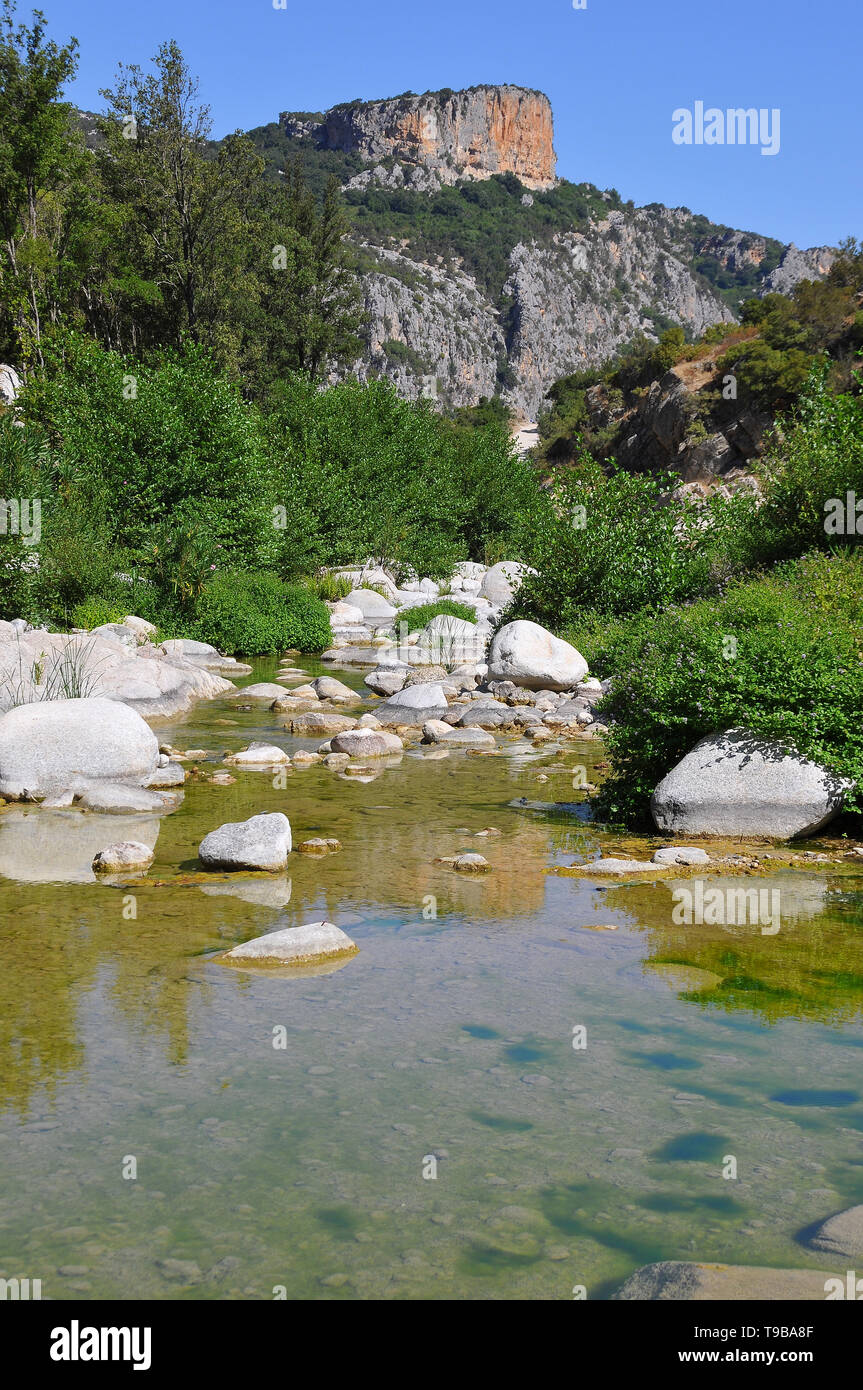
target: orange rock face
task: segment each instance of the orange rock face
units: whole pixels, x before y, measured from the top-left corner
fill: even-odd
[[[319,138],[326,147],[354,151],[370,161],[392,158],[407,166],[421,165],[434,172],[442,183],[452,183],[461,178],[486,178],[511,171],[529,188],[540,189],[554,186],[556,161],[553,145],[553,119],[549,99],[541,93],[512,86],[487,86],[463,92],[441,92],[335,108],[324,117]]]

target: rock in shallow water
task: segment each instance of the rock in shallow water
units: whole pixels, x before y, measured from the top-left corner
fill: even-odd
[[[440,720],[432,719],[423,723],[422,729],[424,742],[447,745],[484,748],[492,748],[496,746],[494,735],[489,731],[479,728],[470,728],[454,727]]]
[[[358,948],[351,938],[331,923],[322,921],[284,929],[261,936],[232,949],[220,958],[227,963],[265,965],[302,965],[350,956],[358,953]]]
[[[167,790],[163,792],[136,787],[106,783],[91,783],[81,791],[77,804],[82,810],[109,815],[122,815],[142,813],[166,814],[176,809],[184,798],[183,792]]]
[[[260,743],[252,743],[247,748],[227,757],[225,762],[240,767],[265,769],[290,763],[290,757],[284,750],[277,746]]]
[[[35,794],[51,794],[66,788],[76,777],[142,784],[157,770],[158,739],[139,714],[118,701],[101,698],[86,698],[43,702],[19,706],[0,717],[0,785],[19,783]]]
[[[863,1205],[857,1205],[836,1214],[827,1219],[810,1238],[808,1243],[812,1249],[824,1252],[841,1259],[860,1259],[863,1255]]]
[[[293,716],[285,721],[285,728],[295,736],[304,737],[322,736],[341,732],[356,727],[358,721],[352,717],[324,711],[316,711]]]
[[[292,844],[290,822],[283,813],[265,813],[254,816],[243,822],[225,824],[206,836],[199,847],[199,858],[207,869],[248,869],[274,872],[285,868]]]
[[[845,788],[841,780],[813,762],[787,752],[777,743],[754,736],[744,730],[736,729],[704,737],[658,784],[651,799],[651,811],[659,829],[673,834],[735,835],[784,839],[811,834],[832,819],[841,807]]]
[[[659,848],[653,855],[653,863],[661,864],[690,866],[709,862],[709,855],[702,848],[683,846]]]
[[[148,868],[154,859],[154,852],[148,845],[134,841],[123,841],[105,847],[96,854],[92,863],[93,872],[110,874],[121,873],[125,871],[139,871]]]
[[[383,729],[359,728],[336,734],[331,740],[331,753],[345,753],[352,757],[384,757],[402,753],[404,744],[398,736]]]

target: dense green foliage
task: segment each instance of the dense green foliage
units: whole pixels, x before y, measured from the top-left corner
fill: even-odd
[[[390,562],[401,575],[414,571],[435,578],[448,578],[456,561],[469,558],[501,558],[520,546],[524,518],[538,499],[537,483],[530,465],[514,456],[507,432],[495,423],[469,433],[455,429],[425,402],[406,403],[387,382],[343,383],[323,392],[296,376],[282,385],[268,419],[269,447],[276,466],[278,497],[287,511],[281,564],[285,573],[303,573],[324,565],[342,565],[372,557]]]
[[[586,658],[594,675],[613,678],[612,692],[599,709],[612,718],[608,745],[613,771],[599,802],[613,820],[644,820],[655,783],[705,734],[736,725],[770,737],[855,781],[863,775],[863,556],[856,544],[863,530],[857,499],[863,499],[863,398],[829,392],[824,369],[812,373],[798,406],[776,434],[762,470],[763,504],[744,495],[696,508],[668,501],[657,508],[658,479],[605,473],[594,461],[585,462],[560,486],[558,513],[531,557],[541,573],[526,581],[517,598],[517,611],[561,628]],[[860,788],[847,798],[851,809],[863,810]],[[574,507],[583,506],[583,526],[572,527]]]
[[[23,400],[25,428],[0,417],[0,479],[5,497],[42,498],[38,566],[24,536],[0,535],[0,616],[79,625],[78,605],[98,598],[154,621],[162,630],[186,634],[202,613],[212,583],[224,573],[271,571],[275,579],[300,579],[327,566],[362,562],[372,556],[405,577],[415,570],[444,580],[460,559],[499,559],[519,552],[528,520],[542,503],[532,466],[514,456],[507,431],[497,422],[472,430],[454,427],[425,403],[405,403],[388,383],[346,383],[321,391],[307,375],[282,378],[267,413],[243,397],[200,345],[165,351],[150,363],[124,358],[85,339],[67,335],[64,346],[52,345],[43,371],[33,373]],[[345,583],[323,577],[309,582],[322,598],[343,597]],[[274,628],[262,623],[247,629],[266,636],[268,651]]]
[[[615,775],[602,787],[601,810],[614,821],[645,819],[650,795],[660,778],[704,736],[719,729],[742,727],[814,759],[842,776],[863,783],[863,555],[833,556],[806,556],[756,578],[736,581],[722,597],[641,614],[612,626],[598,643],[593,629],[593,669],[614,674],[614,687],[600,708],[614,719],[607,741]],[[863,793],[859,785],[847,796],[848,809],[863,810]],[[577,624],[570,635],[578,641]]]
[[[330,644],[331,636],[328,611],[322,601],[302,586],[286,585],[271,573],[240,573],[225,571],[215,576],[203,591],[196,606],[193,636],[212,644],[227,654],[252,654],[281,651],[292,648],[310,652],[319,651]]]

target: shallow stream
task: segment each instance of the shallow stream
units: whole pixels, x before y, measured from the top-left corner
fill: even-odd
[[[574,1285],[604,1299],[639,1265],[665,1258],[824,1268],[797,1238],[806,1226],[863,1199],[863,874],[820,864],[745,880],[781,890],[782,930],[768,936],[757,926],[676,926],[669,880],[606,886],[551,871],[617,849],[642,857],[660,843],[616,836],[591,824],[572,773],[581,764],[594,781],[601,749],[585,742],[541,747],[501,738],[494,753],[414,751],[362,783],[319,765],[293,770],[280,790],[269,773],[236,771],[232,787],[189,778],[183,807],[157,822],[8,807],[0,811],[0,1276],[41,1279],[43,1297],[128,1298],[366,1298],[571,1299]],[[334,835],[344,848],[322,859],[292,853],[287,876],[200,875],[195,850],[206,831],[269,809],[288,813],[296,841]],[[332,972],[279,977],[224,968],[215,953],[257,934],[325,917],[347,931],[361,951]],[[314,749],[321,741],[287,737],[281,717],[221,700],[198,705],[187,719],[157,728],[160,741],[212,750],[212,767],[252,738]],[[145,881],[116,888],[95,882],[88,865],[103,844],[145,835],[148,823],[157,858]],[[465,848],[485,854],[493,872],[469,877],[432,861]],[[250,680],[272,679],[275,665],[259,662]],[[359,689],[361,672],[326,669]]]

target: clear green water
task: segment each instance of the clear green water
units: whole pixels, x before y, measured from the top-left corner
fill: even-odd
[[[509,739],[495,756],[408,757],[362,784],[318,766],[293,773],[282,791],[264,773],[240,772],[230,788],[189,781],[183,808],[160,821],[155,865],[133,890],[94,883],[87,866],[100,845],[136,835],[141,823],[7,808],[0,815],[0,1275],[42,1278],[43,1297],[269,1299],[280,1285],[290,1298],[569,1298],[576,1283],[602,1299],[641,1263],[668,1258],[822,1267],[794,1238],[804,1226],[863,1198],[863,876],[827,869],[780,873],[783,930],[674,926],[669,883],[604,886],[547,872],[599,848],[649,848],[597,830],[573,804],[571,767],[599,756],[592,744],[533,752]],[[222,822],[277,808],[290,815],[295,839],[335,835],[344,850],[321,860],[293,854],[285,879],[201,879],[194,856],[202,835]],[[224,969],[213,954],[252,935],[325,916],[350,932],[361,952],[333,973],[284,979]],[[158,734],[182,747],[234,750],[257,736],[295,748],[275,716],[210,702]],[[459,875],[431,861],[462,848],[481,849],[495,869],[482,879]],[[737,1157],[738,1180],[722,1178],[724,1156]],[[573,1050],[573,1027],[587,1027],[587,1048]],[[137,1178],[123,1179],[126,1156],[137,1159]],[[490,824],[501,837],[471,838]]]

